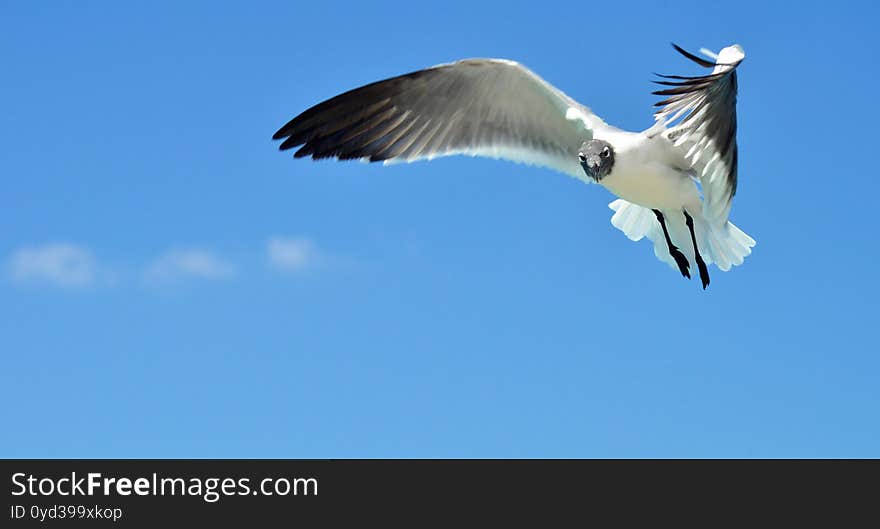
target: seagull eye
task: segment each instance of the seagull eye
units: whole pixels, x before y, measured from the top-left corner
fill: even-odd
[[[610,154],[610,150],[606,147],[601,153],[601,155],[603,158],[607,158]]]
[[[578,153],[578,157],[581,162],[586,162],[586,156],[582,153]]]

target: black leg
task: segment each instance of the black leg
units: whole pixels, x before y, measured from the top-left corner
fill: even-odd
[[[699,273],[704,291],[709,284],[710,280],[706,264],[702,258],[699,251],[695,235],[694,228],[693,219],[687,212],[683,210],[684,215],[686,219],[686,223],[689,229],[692,240],[695,256],[699,271]]]
[[[668,248],[669,252],[676,262],[683,276],[690,279],[689,268],[689,263],[686,257],[681,252],[672,242],[666,226],[664,217],[661,211],[654,209],[653,211],[662,228]]]

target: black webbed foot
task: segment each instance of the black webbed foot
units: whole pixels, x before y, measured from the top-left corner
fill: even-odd
[[[654,209],[653,211],[662,228],[668,248],[668,251],[675,261],[682,275],[686,278],[690,279],[691,277],[689,271],[689,263],[686,257],[672,242],[666,226],[664,217],[661,211]]]
[[[676,262],[682,275],[690,280],[691,278],[689,271],[689,263],[686,257],[677,247],[673,245],[669,249],[670,253]]]
[[[706,264],[700,254],[696,240],[693,221],[692,217],[685,211],[683,211],[686,221],[686,225],[688,226],[692,240],[696,260],[703,289],[705,290],[710,283],[710,280]]]
[[[700,277],[703,289],[705,290],[710,283],[710,280],[706,264],[703,260],[701,256],[697,255],[696,258],[697,263]]]

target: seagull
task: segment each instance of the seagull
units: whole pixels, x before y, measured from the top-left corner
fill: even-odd
[[[714,263],[722,272],[742,263],[756,242],[728,220],[737,188],[738,153],[736,139],[737,66],[746,58],[741,45],[731,45],[716,53],[701,48],[708,61],[673,44],[676,51],[712,73],[697,76],[661,75],[654,82],[665,87],[652,93],[665,98],[655,104],[654,125],[640,132],[622,130],[611,125],[524,66],[508,59],[475,58],[443,64],[372,83],[346,92],[307,109],[280,128],[273,136],[282,151],[295,148],[294,158],[408,162],[452,155],[489,157],[551,168],[589,183],[597,183],[619,197],[608,205],[614,212],[610,222],[634,242],[646,237],[653,242],[655,256],[689,279],[695,264],[704,290],[711,283],[707,266]]]

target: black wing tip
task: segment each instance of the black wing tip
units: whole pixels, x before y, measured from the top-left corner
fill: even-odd
[[[287,138],[291,136],[298,122],[298,118],[294,118],[286,123],[275,132],[272,137],[272,140],[279,140]]]
[[[717,65],[716,63],[708,61],[689,52],[684,49],[672,41],[670,44],[672,45],[674,49],[687,58],[700,65],[704,67],[711,68]]]
[[[273,140],[285,140],[279,145],[278,149],[281,151],[286,151],[297,147],[304,144],[306,142],[301,140],[299,141],[295,140],[291,135],[290,132],[287,131],[281,134],[277,133],[273,136]]]

